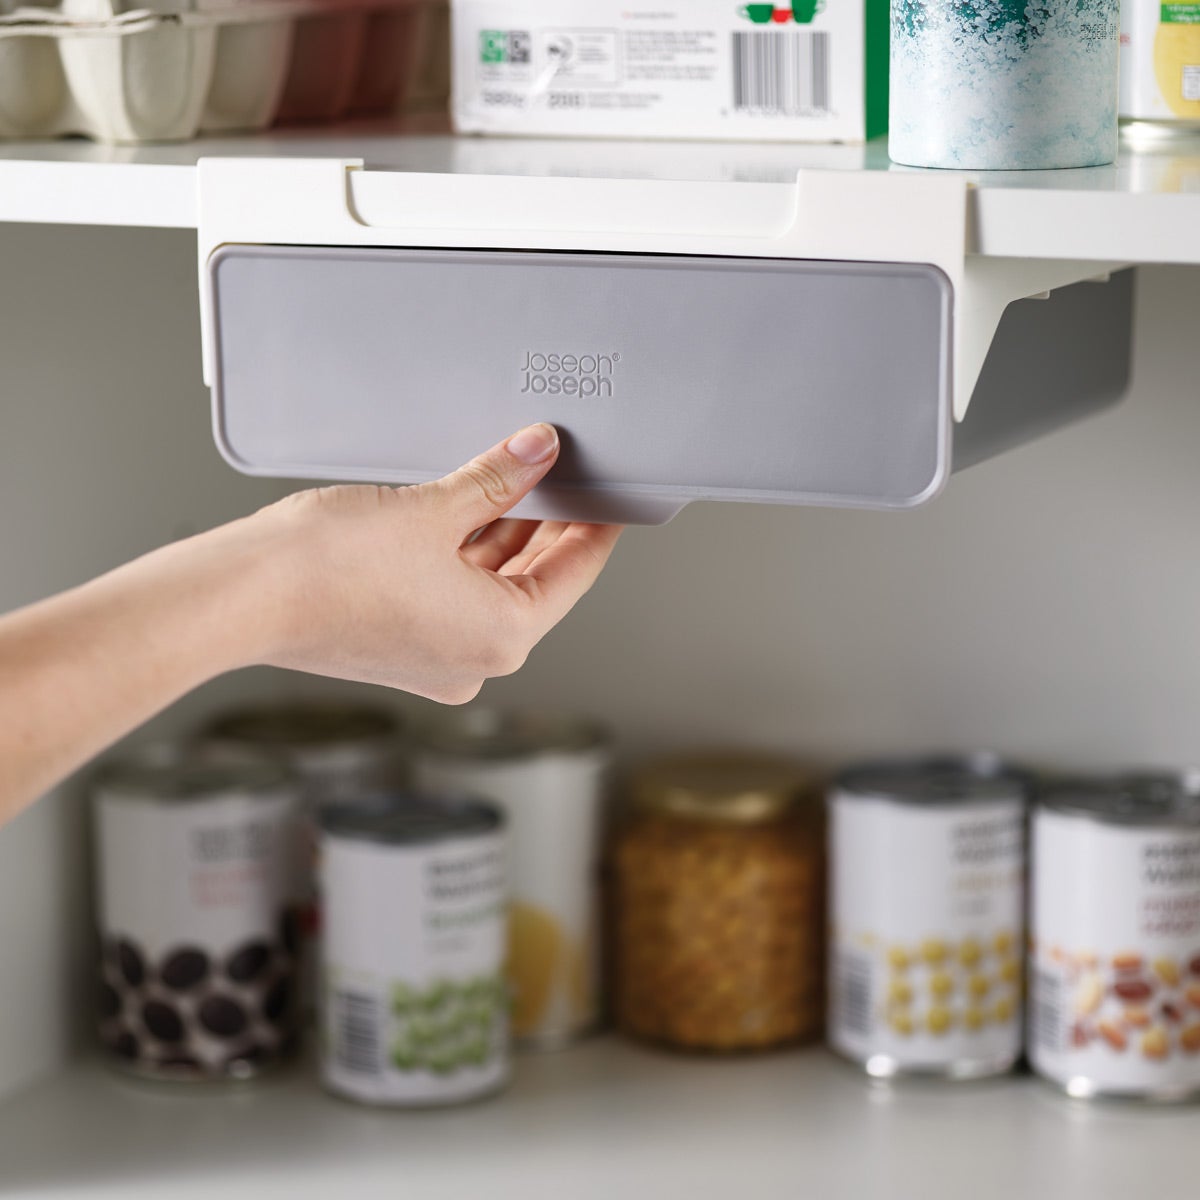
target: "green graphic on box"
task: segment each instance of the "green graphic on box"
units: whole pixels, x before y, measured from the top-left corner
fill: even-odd
[[[508,42],[508,35],[507,31],[483,30],[479,34],[480,46],[480,62],[487,64],[497,64],[506,62]]]
[[[810,23],[815,15],[824,8],[823,0],[794,0],[790,7],[767,3],[752,3],[744,5],[738,9],[738,15],[758,24],[784,24],[792,22],[806,24]]]
[[[1200,24],[1200,2],[1182,2],[1162,3],[1160,10],[1160,22],[1164,24]]]

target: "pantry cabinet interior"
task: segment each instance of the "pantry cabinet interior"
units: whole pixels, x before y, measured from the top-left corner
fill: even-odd
[[[1196,313],[1200,311],[1200,142],[1165,154],[1125,157],[1112,169],[973,181],[966,228],[973,256],[999,265],[1014,254],[1136,265],[1131,386],[1125,401],[1100,415],[962,474],[935,503],[908,514],[694,504],[663,529],[630,529],[597,587],[516,676],[488,684],[485,700],[591,711],[614,725],[620,758],[704,744],[768,747],[829,764],[873,753],[988,746],[1033,763],[1092,767],[1196,762],[1200,686],[1194,598],[1200,590]],[[604,1037],[557,1056],[522,1058],[514,1091],[496,1103],[433,1117],[358,1110],[323,1096],[302,1065],[244,1091],[182,1095],[118,1080],[92,1060],[88,1035],[89,930],[86,810],[78,778],[17,820],[0,843],[0,1192],[54,1195],[327,1195],[333,1188],[384,1196],[406,1183],[433,1197],[477,1186],[498,1195],[595,1197],[672,1186],[704,1198],[752,1182],[765,1194],[786,1194],[798,1180],[825,1197],[1050,1194],[1104,1196],[1154,1164],[1156,1196],[1189,1196],[1195,1112],[1080,1107],[1026,1077],[955,1089],[876,1089],[818,1048],[731,1062],[660,1055]],[[233,517],[301,485],[235,475],[213,447],[198,335],[195,146],[117,150],[75,143],[0,145],[0,610],[69,586],[178,535]],[[225,141],[202,152],[320,155],[435,173],[451,154],[477,171],[617,173],[619,149],[372,136]],[[678,183],[715,176],[794,181],[799,166],[881,170],[877,147],[630,147],[626,155]],[[355,690],[271,672],[250,672],[203,689],[137,736],[144,739],[182,728],[235,698]],[[750,207],[770,221],[777,199],[751,183]]]

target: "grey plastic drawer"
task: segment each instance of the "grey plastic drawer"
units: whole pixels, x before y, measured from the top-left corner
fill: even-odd
[[[545,419],[560,428],[565,451],[548,481],[517,511],[523,515],[654,523],[695,499],[890,507],[912,506],[939,490],[949,471],[951,288],[942,273],[930,266],[641,255],[249,246],[233,245],[212,255],[214,430],[224,456],[245,473],[412,483],[440,475],[524,424]]]

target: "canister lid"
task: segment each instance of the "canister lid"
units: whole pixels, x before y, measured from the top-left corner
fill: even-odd
[[[151,747],[145,753],[110,762],[97,772],[93,780],[94,793],[105,798],[151,802],[215,800],[229,794],[275,794],[292,779],[283,765],[266,759],[208,759],[201,755],[191,756],[183,752],[168,753],[166,747]]]
[[[1083,776],[1048,780],[1039,786],[1037,799],[1039,807],[1108,824],[1155,827],[1200,827],[1200,771],[1191,769],[1179,772],[1129,772],[1105,776]]]
[[[321,830],[330,836],[396,845],[430,843],[456,837],[481,835],[503,828],[504,816],[494,805],[465,796],[432,796],[412,791],[375,792],[355,800],[324,805],[318,810],[317,821]]]
[[[611,738],[605,726],[589,718],[534,711],[508,712],[483,708],[468,708],[445,712],[414,730],[413,741],[418,753],[424,752],[440,756],[488,761],[525,758],[554,753],[576,754],[607,747]]]
[[[1024,800],[1029,790],[1029,779],[1024,773],[1008,765],[991,751],[962,756],[940,756],[910,759],[882,760],[848,768],[837,779],[837,795],[881,797],[898,803],[916,805],[935,805],[994,800]]]
[[[799,765],[783,758],[740,752],[708,752],[671,756],[643,766],[632,778],[633,801],[639,810],[728,824],[749,824],[775,819],[788,813],[815,790],[814,776]]]

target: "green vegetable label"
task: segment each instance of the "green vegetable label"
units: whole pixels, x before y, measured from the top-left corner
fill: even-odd
[[[1160,9],[1160,21],[1164,24],[1200,24],[1200,1],[1163,3]]]
[[[489,976],[460,981],[439,980],[422,989],[398,982],[392,987],[391,1006],[394,1023],[390,1052],[391,1063],[399,1072],[428,1071],[438,1075],[447,1075],[468,1067],[482,1067],[494,1058],[503,1042],[503,1031],[508,1019],[507,989],[502,979]]]

